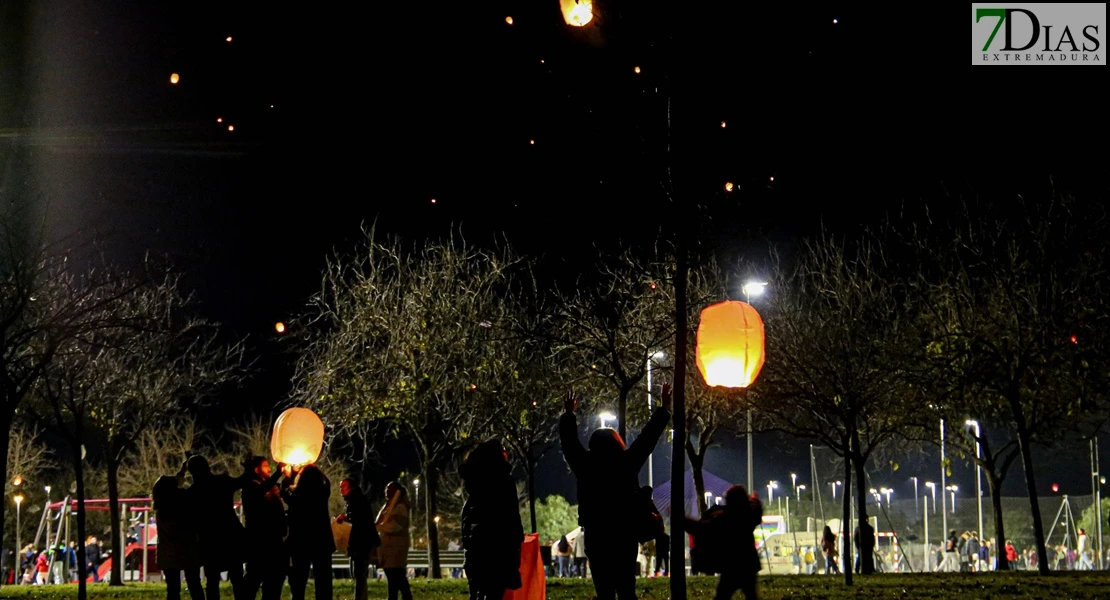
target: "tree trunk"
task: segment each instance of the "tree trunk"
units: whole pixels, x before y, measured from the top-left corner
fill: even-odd
[[[866,486],[865,459],[862,450],[858,430],[853,428],[851,439],[852,444],[851,461],[855,468],[856,480],[856,496],[859,528],[862,534],[863,529],[862,525],[868,522],[867,516],[866,501],[868,490]],[[863,551],[862,536],[859,541],[861,548],[859,556],[861,574],[866,575],[874,574],[874,551]]]
[[[670,586],[671,600],[687,600],[685,561],[686,540],[684,516],[684,473],[685,467],[684,446],[680,441],[686,439],[685,393],[687,342],[687,286],[688,260],[683,232],[679,231],[677,236],[675,286],[675,339],[674,382],[672,391],[674,442],[672,444],[671,517]],[[668,137],[670,129],[670,98],[668,98]],[[681,213],[682,207],[678,204],[674,210]]]
[[[1049,569],[1043,524],[1035,482],[1034,470],[1029,435],[1024,423],[1024,419],[1015,414],[1015,420],[1017,424],[1018,441],[1024,470],[1028,496],[1033,520],[1034,538],[1038,555],[1038,570],[1041,575],[1049,575]],[[1005,540],[999,540],[1001,544],[1005,545]],[[1017,413],[1019,409],[1015,408],[1013,412]]]
[[[696,494],[696,502],[698,507],[699,515],[704,517],[709,507],[709,505],[705,498],[705,490],[703,466],[704,462],[704,454],[699,454],[687,435],[686,450],[691,468],[693,481]]]
[[[990,489],[995,530],[995,537],[996,543],[991,546],[996,558],[996,571],[1005,571],[1009,568],[1005,550],[1005,534],[1002,505],[1001,479],[985,469],[987,475],[988,483]]]
[[[438,526],[435,520],[438,510],[437,496],[438,490],[438,469],[434,466],[427,469],[425,474],[426,496],[426,526],[428,541],[429,569],[429,577],[436,579],[441,578],[438,538]]]
[[[852,475],[851,461],[848,457],[848,452],[845,452],[845,467],[843,484],[844,486],[842,498],[842,520],[841,543],[842,548],[841,559],[845,580],[845,584],[849,586],[853,584],[853,570],[851,534],[851,509]]]
[[[535,476],[535,472],[537,460],[530,456],[527,459],[528,496],[531,528],[531,533],[536,533],[538,529],[536,511]]]
[[[78,600],[87,600],[87,579],[89,575],[87,568],[87,559],[85,551],[86,535],[85,484],[83,472],[82,446],[79,434],[73,441],[73,463],[76,485],[77,509],[76,520],[77,536]],[[75,430],[80,432],[80,422],[79,418]]]
[[[619,395],[618,404],[618,426],[617,431],[621,438],[627,444],[628,442],[626,434],[627,429],[626,425],[627,419],[627,403],[628,391],[623,388],[623,385]]]
[[[0,447],[4,448],[6,457],[9,445],[14,412],[5,408],[0,415]],[[6,482],[10,479],[7,470],[7,460],[0,461],[0,482]],[[5,519],[7,506],[7,502],[5,498],[0,503],[0,525],[6,523]],[[0,548],[4,548],[6,542],[3,538],[4,527],[0,526]],[[18,553],[21,550],[17,547],[15,555],[17,568],[19,559]],[[0,587],[4,582],[0,580]],[[5,402],[4,407],[8,406]],[[16,582],[18,585],[18,576]]]
[[[118,471],[120,462],[115,459],[114,452],[110,451],[107,462],[107,481],[109,501],[110,530],[110,541],[112,556],[112,564],[109,586],[123,586],[122,575],[125,561],[123,540],[121,534],[121,523],[119,503]]]

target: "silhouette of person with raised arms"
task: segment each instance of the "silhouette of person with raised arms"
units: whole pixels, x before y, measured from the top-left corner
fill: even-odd
[[[288,547],[292,564],[289,576],[292,600],[304,600],[309,572],[311,568],[315,585],[315,599],[320,600],[330,600],[332,596],[332,575],[331,556],[336,549],[328,504],[331,489],[329,480],[317,466],[309,463],[296,472],[292,485],[286,485],[283,494],[288,506]],[[282,465],[282,470],[290,475],[294,473],[288,465]],[[287,476],[285,480],[286,484],[292,479]]]
[[[560,420],[560,438],[564,457],[577,479],[579,522],[589,533],[585,547],[598,600],[635,600],[638,544],[632,511],[639,490],[638,475],[669,421],[672,398],[670,385],[664,383],[661,408],[657,409],[634,442],[628,447],[615,429],[601,428],[591,434],[587,450],[580,444],[575,413],[579,398],[571,391],[565,402],[565,413]]]
[[[243,600],[253,600],[261,587],[263,600],[280,600],[289,560],[285,542],[287,530],[285,509],[277,482],[282,476],[281,471],[273,471],[268,460],[260,456],[253,456],[244,463],[242,504],[248,550],[244,580]]]
[[[244,479],[226,474],[213,474],[206,458],[195,454],[188,459],[187,468],[194,481],[187,491],[190,506],[196,513],[202,566],[204,570],[207,600],[219,600],[220,572],[227,572],[236,600],[241,600],[243,584],[243,553],[245,546],[244,530],[234,510],[234,493],[242,488]]]

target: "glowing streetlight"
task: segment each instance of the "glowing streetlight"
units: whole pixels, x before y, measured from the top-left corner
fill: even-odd
[[[837,481],[833,482],[829,482],[832,490],[832,498],[834,502],[836,499],[836,491],[838,486],[842,485],[842,481]]]
[[[983,532],[983,516],[982,487],[981,476],[982,468],[977,459],[976,468],[976,486],[977,498],[978,520],[978,531],[981,536]],[[975,431],[976,447],[976,458],[981,459],[981,429],[978,420],[968,419],[965,423],[968,427],[973,427]]]
[[[601,423],[601,428],[607,428],[607,421],[614,421],[618,418],[613,413],[609,412],[604,412],[599,415],[599,419]]]
[[[797,501],[800,506],[800,500],[801,492],[805,490],[807,486],[803,484],[796,486],[796,491]]]
[[[880,493],[884,495],[886,500],[886,503],[889,507],[890,501],[890,497],[894,491],[889,488],[881,488]]]
[[[936,512],[936,484],[933,482],[925,482],[925,486],[930,489],[932,497],[933,508],[934,515]]]
[[[778,489],[777,481],[771,481],[767,484],[768,494],[768,504],[773,503],[773,490]]]
[[[951,495],[951,507],[952,505],[951,513],[955,514],[956,503],[955,502],[955,494],[958,490],[958,485],[949,485],[946,489],[950,491]]]
[[[767,282],[759,282],[751,281],[744,284],[741,289],[746,297],[746,301],[750,304],[750,297],[755,296],[759,296],[763,294],[767,285]]]
[[[17,552],[22,551],[20,538],[21,522],[21,504],[24,498],[22,494],[18,493],[12,496],[17,508],[16,515],[16,531],[15,535]]]
[[[665,357],[665,353],[660,350],[652,353],[648,356],[647,361],[646,377],[647,389],[648,410],[649,416],[653,411],[652,391],[652,380],[653,364],[656,359],[660,359]],[[648,457],[648,461],[647,465],[648,471],[648,486],[654,488],[653,473],[653,461],[654,447],[652,452]]]
[[[915,512],[920,512],[920,505],[918,489],[918,478],[915,476],[910,478],[913,482],[914,486],[915,508]]]

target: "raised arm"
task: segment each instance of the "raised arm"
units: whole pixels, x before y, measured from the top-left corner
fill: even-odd
[[[634,469],[639,471],[656,445],[670,418],[670,410],[672,403],[671,389],[669,384],[664,384],[662,392],[662,405],[654,413],[637,438],[633,441],[626,454]]]
[[[577,421],[574,412],[578,403],[577,397],[573,392],[569,392],[565,402],[565,412],[560,419],[559,427],[562,450],[566,461],[574,472],[578,473],[586,461],[586,451],[583,447],[578,437]]]

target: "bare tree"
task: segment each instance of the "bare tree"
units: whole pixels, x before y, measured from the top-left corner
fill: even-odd
[[[121,462],[118,468],[117,482],[119,493],[126,495],[145,495],[150,493],[154,483],[160,476],[176,474],[188,452],[196,453],[204,444],[204,437],[198,429],[195,419],[186,415],[175,416],[172,423],[161,423],[145,429],[133,440],[134,451],[127,454]],[[108,486],[105,480],[105,491]]]
[[[933,367],[939,369],[931,379],[958,384],[963,393],[951,398],[956,406],[983,421],[1005,429],[1018,448],[1024,470],[1041,573],[1049,573],[1033,460],[1033,444],[1051,445],[1061,439],[1060,432],[1077,430],[1105,392],[1105,370],[1091,368],[1088,353],[1100,354],[1106,295],[1106,216],[1100,205],[1053,194],[1043,202],[1008,200],[1005,205],[967,204],[941,226],[914,235],[914,249],[930,269],[924,270],[913,293],[923,299]]]
[[[675,330],[674,291],[669,283],[673,278],[673,268],[665,257],[655,261],[644,260],[632,250],[626,250],[615,257],[603,258],[598,270],[600,281],[582,281],[571,294],[559,294],[552,317],[555,350],[599,384],[599,388],[615,393],[618,403],[618,433],[626,438],[628,422],[627,405],[629,396],[642,386],[647,370],[648,356],[672,342]]]
[[[802,246],[791,269],[780,263],[775,267],[765,318],[767,359],[762,375],[752,388],[758,395],[760,414],[770,420],[768,427],[820,442],[845,460],[843,522],[850,528],[851,478],[854,470],[859,522],[867,520],[866,464],[876,449],[912,426],[914,413],[925,404],[900,377],[907,358],[916,349],[912,328],[904,316],[905,302],[896,280],[889,276],[894,270],[877,244],[870,239],[840,240],[827,234]],[[874,572],[873,555],[860,556],[862,573]],[[843,557],[851,561],[850,535],[843,535]],[[851,568],[844,569],[846,582],[851,584]]]
[[[350,257],[331,260],[325,272],[322,291],[312,299],[308,321],[312,328],[297,369],[298,396],[306,404],[317,408],[331,428],[358,436],[378,422],[388,422],[396,436],[414,442],[421,464],[432,577],[440,577],[436,516],[437,512],[439,474],[471,442],[474,432],[489,430],[488,412],[474,409],[484,396],[478,391],[497,387],[490,364],[502,358],[492,354],[491,338],[497,334],[490,324],[505,321],[505,296],[511,289],[511,272],[519,262],[507,248],[491,251],[478,250],[457,239],[433,243],[406,252],[396,242],[382,243],[369,231],[363,244]]]
[[[12,478],[6,478],[4,482],[4,492],[6,496],[14,493],[17,487],[13,482],[16,476],[25,481],[42,481],[44,474],[53,467],[50,450],[41,440],[38,433],[35,429],[16,425],[11,431],[8,440],[6,460],[6,472],[12,474]]]

